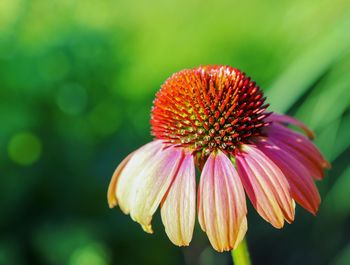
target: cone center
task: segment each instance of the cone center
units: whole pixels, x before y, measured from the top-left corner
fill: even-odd
[[[206,66],[179,72],[170,77],[162,86],[154,101],[151,117],[152,133],[155,137],[171,144],[188,148],[205,156],[209,155],[214,149],[219,149],[227,153],[231,153],[243,143],[247,143],[254,136],[261,136],[263,127],[268,123],[263,120],[269,115],[266,111],[267,106],[262,92],[256,84],[242,72],[237,69],[227,66]]]

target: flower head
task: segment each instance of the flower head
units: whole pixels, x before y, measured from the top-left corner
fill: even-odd
[[[110,183],[108,194],[108,201],[111,208],[118,204],[124,213],[130,214],[132,219],[139,223],[146,232],[152,232],[151,219],[160,204],[162,220],[169,238],[175,245],[184,246],[190,244],[195,223],[196,203],[196,187],[195,164],[201,172],[197,197],[198,218],[201,228],[206,232],[213,247],[218,251],[235,249],[245,234],[247,229],[245,193],[260,216],[277,228],[283,227],[285,221],[292,222],[294,218],[295,201],[311,213],[316,215],[320,202],[320,196],[312,178],[323,179],[323,170],[330,165],[307,137],[285,126],[290,124],[301,128],[310,139],[314,134],[301,122],[291,117],[267,112],[264,95],[255,83],[240,70],[227,66],[205,66],[176,73],[165,82],[156,96],[151,116],[152,133],[156,139],[127,156],[117,168]]]

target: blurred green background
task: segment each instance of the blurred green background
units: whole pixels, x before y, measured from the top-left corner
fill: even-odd
[[[248,238],[254,264],[325,264],[350,265],[350,147],[350,4],[349,0],[241,1],[184,1],[24,0],[0,0],[0,214],[0,264],[19,265],[25,264],[74,265],[147,264],[159,265],[188,264],[201,265],[232,264],[229,253],[219,254],[212,250],[206,237],[197,226],[191,247],[179,248],[172,245],[166,236],[158,214],[155,218],[155,235],[149,235],[119,210],[109,210],[106,201],[106,191],[112,172],[124,156],[150,140],[149,113],[155,93],[167,77],[179,70],[205,64],[227,64],[245,71],[266,91],[272,110],[292,114],[309,124],[317,133],[316,143],[333,165],[324,181],[318,183],[323,200],[318,216],[313,217],[298,206],[296,222],[278,231],[262,220],[250,207]]]

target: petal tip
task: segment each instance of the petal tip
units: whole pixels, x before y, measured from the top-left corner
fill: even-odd
[[[285,215],[285,219],[288,224],[289,224],[293,223],[295,219],[295,215],[294,214],[291,216]]]
[[[316,136],[314,132],[309,128],[305,125],[302,127],[301,127],[304,131],[306,135],[310,140],[314,140]]]
[[[280,223],[271,223],[272,226],[277,229],[282,229],[284,226],[284,222]]]
[[[115,208],[113,207],[117,206],[117,201],[115,197],[108,197],[108,205],[110,209]]]
[[[172,241],[173,244],[179,247],[188,247],[190,245],[190,241],[184,241],[176,242]]]
[[[332,167],[332,165],[326,160],[325,159],[322,165],[323,167],[327,169],[331,169]]]
[[[318,212],[318,210],[312,210],[314,211],[309,211],[312,215],[316,217]]]
[[[279,218],[275,220],[268,220],[264,218],[265,220],[266,221],[271,224],[274,228],[278,229],[282,229],[284,227],[285,221],[284,223],[285,219],[282,217],[280,218]]]
[[[317,216],[319,210],[320,202],[316,205],[313,205],[312,208],[308,209],[307,209],[313,216]]]
[[[145,225],[141,224],[142,229],[147,233],[152,234],[155,232],[153,230],[151,224],[149,224]]]

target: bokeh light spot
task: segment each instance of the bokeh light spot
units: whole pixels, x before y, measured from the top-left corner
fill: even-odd
[[[72,254],[69,261],[69,265],[107,265],[108,263],[105,251],[103,247],[100,245],[95,243],[93,244],[86,245],[76,249]]]
[[[35,135],[29,132],[23,132],[15,135],[10,139],[8,146],[8,154],[11,159],[16,163],[22,165],[30,165],[37,161],[41,154],[42,149],[42,145],[40,139]]]
[[[65,113],[72,115],[78,115],[82,113],[85,109],[87,102],[88,98],[87,93],[85,88],[77,84],[68,84],[66,85],[61,87],[58,93],[56,101],[60,109]]]

